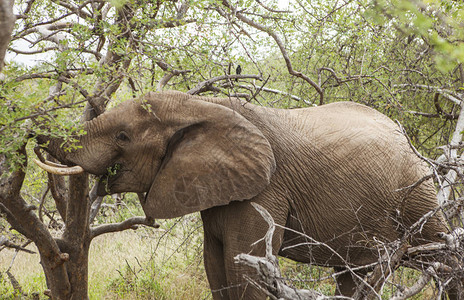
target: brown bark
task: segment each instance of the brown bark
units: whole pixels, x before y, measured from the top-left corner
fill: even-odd
[[[88,254],[90,245],[89,226],[88,217],[90,205],[88,194],[88,174],[81,174],[79,175],[70,176],[69,183],[69,199],[67,208],[66,227],[62,237],[58,242],[61,250],[69,254],[69,260],[67,263],[67,271],[71,287],[71,299],[88,299]]]
[[[67,274],[65,264],[68,258],[68,254],[61,251],[58,245],[49,232],[46,227],[32,211],[36,208],[26,203],[26,202],[20,195],[20,191],[24,180],[25,174],[23,168],[13,172],[10,172],[5,156],[0,156],[0,211],[5,215],[7,220],[12,227],[35,243],[39,251],[43,268],[46,275],[47,284],[51,294],[54,295],[53,299],[68,299],[70,294],[70,285]],[[25,147],[19,151],[26,157]],[[58,277],[61,280],[51,280]]]

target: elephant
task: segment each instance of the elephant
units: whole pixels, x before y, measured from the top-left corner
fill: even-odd
[[[77,137],[79,147],[64,152],[61,139],[38,138],[40,144],[47,141],[46,150],[67,166],[80,166],[87,172],[100,176],[97,191],[99,195],[126,192],[145,193],[140,201],[146,217],[156,219],[173,218],[200,211],[204,229],[204,265],[214,299],[265,299],[263,292],[248,284],[243,275],[256,276],[250,268],[234,263],[234,257],[241,253],[265,256],[264,238],[269,226],[250,203],[255,202],[265,208],[277,224],[272,243],[273,253],[296,261],[340,269],[348,266],[362,266],[378,261],[378,253],[372,245],[374,241],[392,241],[401,237],[408,228],[428,212],[438,207],[433,180],[422,180],[428,172],[427,166],[415,153],[395,122],[372,108],[352,102],[338,102],[309,108],[281,109],[265,107],[234,98],[199,97],[176,91],[151,92],[137,99],[128,100],[83,125],[87,135]],[[410,239],[413,246],[437,240],[437,233],[449,231],[441,211],[427,219],[421,231]],[[353,294],[356,281],[349,272],[337,277],[337,294],[349,296]],[[313,244],[312,239],[321,243]]]

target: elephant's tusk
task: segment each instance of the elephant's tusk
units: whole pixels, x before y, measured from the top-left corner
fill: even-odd
[[[50,173],[60,175],[72,175],[79,174],[84,172],[84,170],[81,166],[77,166],[69,167],[47,161],[44,163],[37,159],[33,159],[34,162],[40,167],[44,170]]]

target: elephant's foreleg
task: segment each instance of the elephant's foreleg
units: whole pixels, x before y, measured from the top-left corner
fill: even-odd
[[[233,259],[234,256],[239,255],[235,250],[232,255],[226,255],[226,264],[228,267],[226,271],[229,286],[228,290],[229,294],[231,300],[266,300],[266,294],[262,291],[251,284],[245,277],[245,275],[258,283],[259,281],[255,270],[245,266],[237,265]],[[264,254],[252,253],[249,254],[260,256],[264,256]],[[246,253],[244,250],[242,253]]]
[[[262,300],[266,299],[266,293],[249,282],[250,277],[254,282],[259,282],[259,276],[253,268],[240,264],[236,263],[234,258],[239,254],[244,253],[256,256],[264,257],[266,253],[265,244],[263,238],[268,230],[269,226],[262,216],[248,203],[235,203],[235,209],[228,211],[227,219],[235,221],[227,223],[226,229],[229,234],[224,236],[224,251],[226,274],[229,287],[229,293],[230,299]],[[275,256],[282,245],[284,229],[277,227],[275,229],[272,241],[272,251]],[[267,210],[277,224],[285,224],[287,215],[285,211],[273,211],[268,207]]]
[[[229,299],[227,287],[227,280],[225,272],[223,249],[222,242],[210,235],[205,232],[204,243],[204,263],[206,272],[214,300],[224,300]]]

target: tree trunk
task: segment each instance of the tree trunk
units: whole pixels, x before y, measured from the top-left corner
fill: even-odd
[[[88,299],[88,254],[91,241],[90,237],[89,220],[90,203],[88,197],[88,176],[85,172],[84,174],[70,176],[69,187],[69,199],[67,208],[66,225],[65,231],[61,239],[57,241],[61,251],[65,252],[69,254],[69,260],[66,267],[71,287],[71,291],[70,298],[75,299]],[[54,280],[60,280],[58,277]]]
[[[6,51],[8,47],[10,40],[12,31],[14,27],[15,21],[16,19],[13,13],[13,9],[12,9],[14,1],[12,0],[2,0],[0,3],[0,71],[2,70]]]
[[[69,299],[71,289],[66,268],[66,263],[69,259],[69,255],[61,250],[56,241],[44,225],[33,211],[35,207],[28,204],[20,195],[20,191],[24,180],[25,174],[23,170],[26,166],[11,173],[5,155],[0,155],[0,210],[4,215],[13,228],[35,243],[40,254],[42,264],[47,280],[47,285],[50,290],[48,294],[53,295],[52,299]],[[25,146],[19,151],[26,157]],[[57,277],[60,280],[52,280]]]

